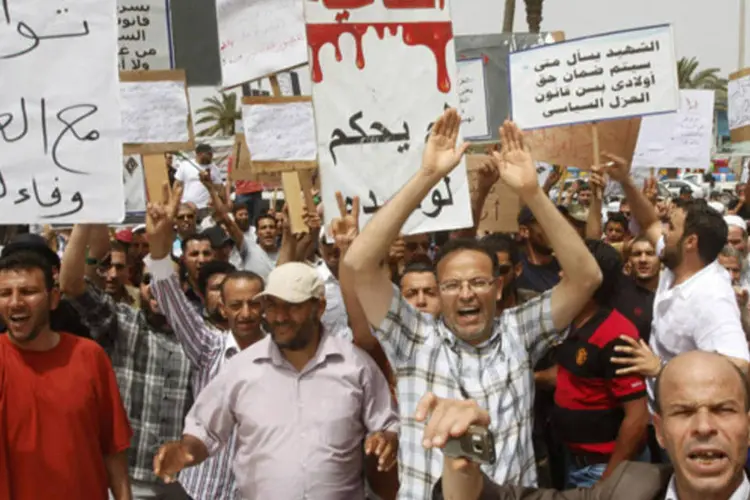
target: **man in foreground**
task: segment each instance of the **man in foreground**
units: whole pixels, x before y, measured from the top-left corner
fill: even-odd
[[[112,366],[104,350],[93,341],[53,330],[50,324],[50,316],[60,300],[60,291],[54,286],[52,267],[43,258],[32,252],[19,252],[0,259],[0,314],[8,329],[7,335],[0,335],[0,498],[18,500],[58,499],[63,500],[106,500],[111,489],[115,500],[131,500],[131,491],[128,476],[127,450],[130,445],[131,432]]]
[[[679,500],[744,500],[750,497],[750,484],[744,471],[750,434],[750,391],[746,378],[734,364],[724,356],[714,353],[692,351],[676,357],[666,365],[657,379],[654,422],[659,443],[666,450],[673,465],[657,465],[629,462],[622,463],[610,477],[593,488],[566,491],[538,490],[496,485],[482,474],[478,466],[463,459],[445,459],[443,477],[434,490],[433,499],[458,500]],[[440,399],[429,393],[421,400],[415,419],[423,422],[431,415],[424,434],[423,445],[428,448],[444,446],[449,436],[462,437],[471,425],[489,426],[489,414],[472,401],[454,401]]]

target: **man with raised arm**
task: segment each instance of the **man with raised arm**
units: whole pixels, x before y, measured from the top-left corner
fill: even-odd
[[[457,166],[467,146],[456,147],[461,117],[452,108],[436,121],[426,145],[421,168],[389,203],[384,206],[355,240],[344,260],[343,272],[352,282],[368,320],[375,327],[374,336],[359,336],[358,341],[362,346],[379,340],[398,376],[398,392],[402,426],[400,441],[401,487],[399,498],[419,500],[430,499],[432,486],[442,472],[442,455],[438,450],[422,448],[422,425],[413,418],[420,395],[431,391],[442,397],[478,400],[493,416],[492,430],[496,436],[497,465],[484,468],[486,473],[497,481],[530,486],[536,484],[536,468],[531,440],[534,364],[559,339],[557,331],[569,325],[599,286],[602,273],[581,239],[539,187],[535,166],[530,154],[524,149],[522,134],[513,123],[507,122],[501,128],[503,151],[493,154],[494,163],[504,181],[518,193],[547,233],[564,271],[564,276],[556,287],[520,307],[507,310],[495,320],[495,310],[498,291],[498,256],[475,240],[453,240],[443,247],[436,263],[443,316],[437,319],[418,313],[391,283],[384,263],[390,244],[398,235],[404,223],[427,194]]]

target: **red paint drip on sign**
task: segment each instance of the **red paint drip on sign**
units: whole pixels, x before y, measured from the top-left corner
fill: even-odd
[[[451,81],[448,74],[446,52],[448,42],[453,38],[451,22],[431,22],[429,23],[363,23],[341,24],[307,24],[307,38],[312,54],[312,80],[316,83],[323,81],[323,76],[319,56],[321,48],[329,43],[334,46],[336,60],[341,62],[342,58],[339,42],[341,36],[346,33],[350,34],[354,37],[356,46],[356,65],[359,69],[363,69],[366,63],[362,43],[362,38],[370,27],[374,28],[379,38],[383,39],[387,29],[391,36],[396,36],[399,26],[402,30],[402,35],[404,43],[410,46],[424,46],[431,50],[436,60],[437,72],[437,88],[444,93],[450,92],[451,86]]]

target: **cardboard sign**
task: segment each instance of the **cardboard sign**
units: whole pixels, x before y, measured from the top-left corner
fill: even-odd
[[[361,221],[364,226],[376,211],[394,195],[420,168],[423,148],[434,120],[449,106],[458,107],[458,83],[449,1],[442,1],[427,8],[424,2],[388,0],[382,2],[355,2],[359,7],[335,8],[336,2],[304,2],[312,79],[322,196],[326,206],[336,206],[335,192],[340,191],[348,198],[358,195],[362,201]],[[462,164],[430,193],[402,228],[405,234],[472,227],[468,179]],[[326,216],[328,223],[335,212],[330,211]]]
[[[671,25],[665,25],[601,35],[542,46],[510,54],[512,118],[523,130],[676,111],[679,106],[676,66]]]

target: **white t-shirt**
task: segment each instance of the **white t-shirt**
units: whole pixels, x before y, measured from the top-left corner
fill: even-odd
[[[175,180],[179,181],[184,185],[184,189],[182,201],[185,203],[192,202],[200,209],[207,207],[210,200],[210,194],[200,181],[198,167],[204,169],[209,167],[211,174],[211,178],[214,184],[221,184],[221,177],[219,169],[215,165],[201,166],[194,162],[182,161],[178,167],[175,174]]]
[[[727,356],[750,361],[750,355],[746,338],[741,324],[739,308],[729,275],[718,261],[714,261],[686,281],[676,286],[672,286],[675,279],[674,273],[666,268],[662,270],[654,302],[652,329],[650,345],[655,354],[666,362],[682,353],[695,350],[714,352]],[[656,253],[661,256],[665,246],[663,235],[657,244]],[[649,399],[653,402],[653,385],[656,379],[648,378]]]

